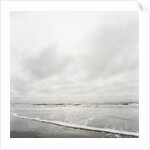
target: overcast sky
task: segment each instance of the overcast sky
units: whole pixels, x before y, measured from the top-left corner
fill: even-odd
[[[11,12],[10,20],[11,38],[11,44],[10,48],[11,54],[11,99],[15,99],[17,97],[24,97],[29,100],[34,97],[40,97],[40,99],[47,98],[49,102],[65,101],[69,102],[73,102],[79,99],[85,102],[110,98],[114,98],[119,97],[120,100],[125,99],[134,99],[138,100],[138,71],[139,67],[138,52],[138,12]]]

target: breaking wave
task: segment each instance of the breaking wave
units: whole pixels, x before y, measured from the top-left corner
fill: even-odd
[[[68,123],[64,122],[58,121],[45,120],[37,118],[31,118],[23,116],[21,116],[17,114],[11,113],[12,116],[19,118],[31,120],[37,121],[45,123],[53,124],[55,125],[62,126],[70,128],[85,130],[89,131],[102,132],[113,133],[115,134],[126,135],[139,137],[139,133],[124,131],[117,130],[104,128],[99,128],[86,126],[73,124]]]

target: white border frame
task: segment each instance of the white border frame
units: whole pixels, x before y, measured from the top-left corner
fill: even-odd
[[[138,4],[134,1],[42,1],[2,1],[1,4],[1,148],[4,149],[149,149],[149,45],[149,12],[139,10]],[[10,11],[139,11],[139,73],[139,83],[140,87],[139,92],[140,105],[139,118],[140,123],[139,130],[139,138],[125,138],[113,139],[95,138],[61,138],[54,139],[52,138],[40,138],[36,139],[32,138],[20,139],[10,138],[10,77]]]

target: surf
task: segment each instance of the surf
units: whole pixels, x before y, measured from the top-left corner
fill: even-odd
[[[116,134],[125,135],[139,137],[139,133],[124,131],[112,129],[102,128],[91,127],[87,126],[72,124],[64,122],[59,121],[45,120],[37,118],[33,118],[19,115],[17,114],[11,113],[12,116],[19,118],[31,120],[40,122],[47,123],[55,125],[62,126],[70,128],[83,130],[90,131],[101,132],[112,133]]]

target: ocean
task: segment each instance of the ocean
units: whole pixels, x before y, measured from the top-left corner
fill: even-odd
[[[11,104],[10,111],[11,120],[10,121],[10,138],[21,137],[36,137],[40,138],[45,137],[59,137],[63,138],[68,137],[82,137],[86,138],[86,137],[90,138],[94,137],[105,138],[124,138],[126,137],[135,138],[139,137],[139,107],[138,103],[118,103],[88,104],[84,103],[80,104],[76,103],[72,104],[46,104]],[[28,134],[33,132],[33,135]],[[39,134],[35,134],[38,132]]]

